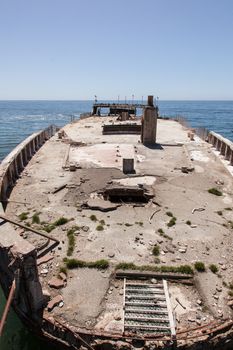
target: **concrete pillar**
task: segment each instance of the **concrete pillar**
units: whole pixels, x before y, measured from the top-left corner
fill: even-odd
[[[13,167],[12,162],[9,166],[8,171],[8,182],[11,188],[14,184],[14,180],[15,182],[14,175]]]
[[[233,149],[231,149],[230,154],[230,158],[229,159],[230,165],[233,165]]]
[[[45,140],[47,141],[49,138],[49,132],[46,128],[45,133]]]
[[[14,159],[13,164],[13,177],[14,181],[18,178],[19,172],[17,163],[16,159]]]
[[[141,140],[144,145],[146,144],[151,145],[155,144],[156,142],[157,121],[158,113],[158,109],[154,107],[153,102],[153,96],[148,96],[148,103],[146,107],[144,109],[142,120],[142,125]]]
[[[43,143],[42,141],[41,132],[38,136],[38,139],[39,147],[41,147]]]
[[[217,139],[214,135],[213,140],[213,145],[216,149],[217,145]]]
[[[213,136],[210,132],[208,135],[208,142],[213,145]]]
[[[220,151],[221,145],[221,140],[217,139],[217,144],[216,145],[217,151]]]
[[[121,120],[124,121],[128,120],[129,119],[128,116],[128,112],[122,112],[122,115]]]
[[[153,95],[149,95],[148,98],[148,106],[154,107],[152,106],[154,106],[153,99]]]
[[[16,159],[17,166],[18,168],[18,172],[21,173],[21,172],[24,168],[22,154],[22,150],[18,155]]]
[[[27,163],[27,157],[26,148],[25,146],[22,150],[22,156],[23,166],[25,167]]]
[[[7,174],[6,174],[3,179],[2,181],[1,192],[0,191],[1,200],[3,201],[7,200],[7,194],[9,186],[9,184]],[[3,206],[7,205],[5,204],[7,203],[3,203]]]
[[[35,139],[35,138],[31,140],[32,153],[35,154],[36,152]]]
[[[27,158],[28,162],[32,157],[32,152],[30,143],[29,142],[26,146]]]
[[[230,146],[227,145],[226,149],[225,158],[226,160],[230,160],[231,150]]]
[[[225,157],[226,146],[225,142],[222,141],[221,147],[220,150],[220,154],[225,156],[223,157]]]
[[[34,140],[35,140],[35,150],[37,151],[39,147],[38,142],[38,136],[36,136]]]

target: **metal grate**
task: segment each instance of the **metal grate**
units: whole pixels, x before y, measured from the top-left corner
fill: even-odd
[[[167,283],[164,279],[162,283],[151,284],[137,283],[132,283],[128,282],[124,278],[124,331],[134,332],[144,334],[158,334],[171,335],[173,339],[176,336],[173,316],[170,301],[167,284]]]

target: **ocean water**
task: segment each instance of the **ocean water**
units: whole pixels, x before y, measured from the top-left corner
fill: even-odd
[[[61,126],[69,122],[72,116],[78,118],[81,113],[90,111],[92,106],[93,101],[0,101],[0,160],[2,160],[16,145],[33,132],[42,129],[51,124],[55,124]],[[174,117],[178,115],[184,116],[188,121],[192,127],[203,127],[220,133],[233,141],[233,101],[159,101],[158,103],[161,115],[168,115]]]
[[[71,117],[79,118],[80,113],[91,111],[93,101],[0,101],[0,161],[19,143],[33,132],[43,129],[51,124],[62,126],[70,122]],[[202,127],[218,132],[227,138],[233,141],[233,101],[158,101],[161,116],[182,116],[186,118],[190,125],[195,128]],[[35,338],[22,324],[15,314],[13,310],[11,310],[8,317],[3,336],[0,339],[0,350],[41,350],[47,350],[52,349],[51,346],[46,344],[42,341]],[[0,289],[0,318],[5,304],[5,299]]]

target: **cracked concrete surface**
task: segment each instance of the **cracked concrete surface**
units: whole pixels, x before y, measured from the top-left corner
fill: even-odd
[[[95,327],[107,330],[122,327],[122,320],[114,320],[122,302],[121,287],[115,288],[109,295],[109,283],[113,280],[112,273],[116,264],[123,261],[132,262],[139,265],[154,264],[152,249],[155,244],[160,244],[160,264],[165,265],[192,264],[196,261],[203,261],[208,269],[205,273],[197,275],[201,296],[196,293],[191,293],[182,288],[181,299],[183,293],[190,303],[193,298],[202,298],[215,317],[230,316],[232,311],[227,307],[228,291],[224,283],[230,283],[233,271],[232,242],[232,230],[228,223],[233,220],[233,212],[224,208],[229,207],[233,209],[232,178],[208,144],[196,137],[194,142],[187,137],[187,130],[173,120],[158,120],[158,146],[150,148],[143,146],[139,141],[139,135],[102,135],[103,118],[93,117],[66,126],[64,129],[69,139],[75,142],[84,142],[86,146],[70,146],[69,161],[83,167],[74,172],[62,168],[69,143],[54,136],[36,153],[23,172],[11,194],[10,200],[26,202],[31,204],[8,203],[7,215],[15,219],[23,212],[27,212],[28,218],[24,222],[39,229],[63,216],[70,220],[64,225],[58,226],[49,233],[60,240],[61,244],[52,252],[54,259],[40,269],[48,268],[48,274],[40,274],[41,284],[48,289],[48,281],[52,276],[56,276],[67,254],[67,231],[74,226],[79,227],[75,235],[76,241],[73,257],[87,261],[106,259],[110,261],[110,267],[106,273],[88,269],[75,269],[69,272],[67,286],[60,291],[64,301],[64,307],[54,309],[55,314],[66,319],[70,323],[78,326]],[[138,177],[128,177],[122,173],[122,156],[134,157],[136,175],[144,177],[155,194],[155,198],[146,204],[122,203],[115,211],[103,212],[98,210],[82,209],[81,205],[111,181],[136,182]],[[46,241],[32,233],[18,230],[19,234],[25,235],[25,239],[37,247]],[[223,196],[217,197],[206,191],[214,186],[222,190]],[[166,226],[169,220],[168,210],[178,219],[173,227]],[[213,263],[219,267],[219,277],[210,272],[208,266]],[[193,165],[194,171],[187,174],[181,173],[181,167]],[[32,224],[32,217],[37,212],[40,218],[40,224]],[[105,220],[102,231],[95,230],[101,220]],[[162,229],[171,239],[160,236],[158,229]],[[67,184],[65,188],[56,193],[52,193],[57,187]],[[204,211],[192,213],[192,209],[201,207]],[[188,308],[182,321],[188,323]],[[96,216],[97,222],[90,219],[91,214]],[[216,291],[217,286],[222,288],[221,292]],[[58,293],[51,289],[52,296]],[[186,221],[191,221],[191,225],[187,225]],[[199,312],[196,305],[195,313]],[[217,214],[222,210],[222,215]]]

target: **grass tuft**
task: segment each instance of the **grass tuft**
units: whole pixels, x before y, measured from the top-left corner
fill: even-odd
[[[22,221],[29,219],[28,218],[28,212],[24,212],[18,215],[18,216],[21,222]]]
[[[160,252],[160,246],[156,244],[157,245],[154,245],[152,252],[154,256],[159,256]]]
[[[212,273],[216,274],[218,272],[218,268],[215,264],[211,264],[210,266],[209,264],[209,269],[210,269]]]
[[[141,221],[140,222],[136,222],[134,223],[142,227],[143,226],[143,222]]]
[[[103,231],[104,229],[103,225],[100,224],[96,226],[96,230],[99,231]]]
[[[188,221],[187,219],[186,224],[190,226],[191,225],[191,221],[189,219]]]
[[[173,217],[173,213],[169,211],[167,211],[166,214],[167,216],[172,217]]]
[[[97,221],[97,219],[96,215],[92,214],[89,218],[91,218],[89,219],[95,222]]]
[[[220,191],[216,188],[211,188],[207,191],[210,193],[217,196],[222,196],[222,192]]]
[[[53,224],[46,224],[45,226],[44,224],[43,230],[47,232],[48,233],[49,233],[53,230],[55,229],[55,225]]]
[[[206,268],[205,270],[205,264],[203,262],[199,261],[198,261],[196,262],[195,262],[194,266],[197,271],[200,272],[205,272]]]
[[[67,267],[66,266],[62,266],[59,268],[59,272],[62,273],[64,273],[66,276],[68,274]]]
[[[160,236],[164,238],[169,240],[173,240],[174,239],[170,236],[164,233],[160,233]]]
[[[119,263],[116,267],[116,269],[128,270],[126,269],[136,270],[137,268],[137,266],[133,263],[129,262],[131,263],[124,262]]]
[[[68,219],[64,217],[60,217],[59,219],[54,222],[54,226],[60,226],[66,224],[69,220]]]
[[[70,256],[72,255],[75,247],[75,232],[77,231],[77,227],[79,226],[73,226],[72,228],[68,230],[67,234],[68,240],[68,244],[67,255]]]
[[[73,235],[69,235],[68,238],[68,243],[67,256],[71,256],[73,253],[75,245],[75,236]]]
[[[32,223],[39,224],[40,224],[40,222],[39,213],[35,213],[34,215],[33,213],[32,219]]]
[[[122,263],[117,264],[116,269],[128,270],[126,269],[133,270],[146,271],[159,272],[170,273],[168,272],[177,273],[181,273],[193,275],[195,273],[194,272],[191,266],[187,265],[173,266],[164,266],[146,265],[142,265],[138,266],[131,262],[122,262]]]
[[[171,227],[175,225],[176,223],[176,218],[174,217],[173,216],[167,224],[168,227]]]
[[[88,262],[76,259],[67,259],[65,262],[68,269],[83,268],[91,268],[102,269],[106,269],[109,267],[109,263],[107,260],[103,259],[92,262]]]

